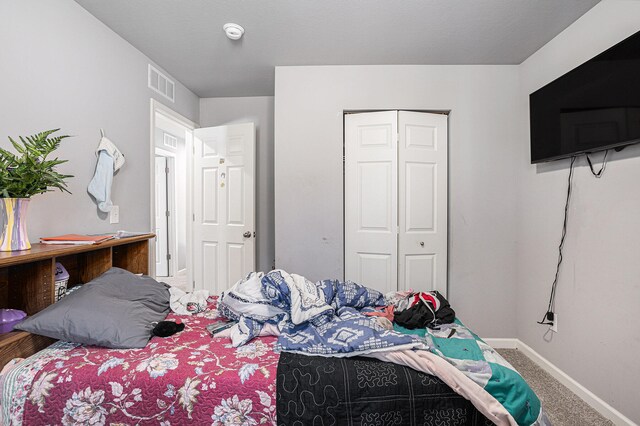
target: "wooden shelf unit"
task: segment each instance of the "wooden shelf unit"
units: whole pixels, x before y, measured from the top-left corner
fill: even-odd
[[[97,277],[112,267],[118,267],[136,273],[149,274],[149,239],[154,238],[155,234],[145,234],[140,236],[111,240],[95,245],[56,245],[34,244],[30,250],[14,252],[0,252],[0,308],[10,308],[23,310],[29,315],[33,315],[55,302],[55,263],[60,262],[70,274],[68,287],[85,283]],[[14,357],[27,357],[53,343],[53,339],[21,331],[14,331],[0,335],[0,368]]]

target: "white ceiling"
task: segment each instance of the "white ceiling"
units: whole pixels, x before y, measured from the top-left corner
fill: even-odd
[[[595,5],[598,0],[281,0],[76,0],[79,4],[152,59],[201,97],[250,96],[274,95],[274,67],[280,65],[455,64],[519,64]],[[234,22],[243,26],[247,32],[242,40],[235,42],[225,38],[222,27],[225,22]]]

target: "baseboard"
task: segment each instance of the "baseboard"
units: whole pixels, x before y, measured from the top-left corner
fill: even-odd
[[[632,421],[592,392],[571,377],[563,371],[523,342],[518,339],[518,344],[517,349],[520,350],[553,377],[577,395],[593,408],[606,418],[610,420],[616,425],[638,425]]]
[[[497,349],[518,349],[554,378],[573,392],[603,416],[612,421],[615,425],[626,426],[639,426],[578,382],[526,344],[518,339],[514,338],[490,338],[488,339],[482,339],[489,345]]]

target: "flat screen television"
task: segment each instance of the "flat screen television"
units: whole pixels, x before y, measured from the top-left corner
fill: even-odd
[[[614,148],[619,149],[627,145],[640,142],[640,31],[531,94],[529,99],[530,113],[531,163],[537,163],[560,159],[583,153],[590,153]]]

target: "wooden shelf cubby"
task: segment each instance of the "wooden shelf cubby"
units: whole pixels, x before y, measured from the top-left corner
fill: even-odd
[[[0,252],[0,308],[10,308],[23,310],[29,315],[33,315],[55,302],[55,263],[60,262],[67,270],[70,276],[67,286],[71,287],[85,283],[97,277],[112,267],[118,267],[134,273],[149,274],[149,239],[154,238],[152,233],[134,237],[111,240],[95,245],[55,245],[33,244],[30,250],[15,252]],[[0,368],[13,358],[28,356],[53,343],[53,339],[20,331],[0,334]]]

